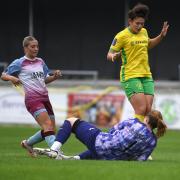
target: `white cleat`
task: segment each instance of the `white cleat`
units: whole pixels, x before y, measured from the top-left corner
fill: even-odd
[[[58,160],[78,160],[80,159],[79,156],[68,156],[64,155],[62,151],[57,151],[59,152],[50,149],[38,148],[33,148],[33,151],[37,153],[35,154],[41,155],[45,155],[49,157],[50,158],[52,158]]]
[[[46,149],[45,151],[45,155],[46,155],[50,158],[52,158],[57,159],[59,155],[59,152],[49,149]]]
[[[61,160],[59,159],[63,159],[61,157],[62,152],[60,152],[54,151],[50,149],[38,148],[33,148],[34,152],[35,152],[39,155],[45,155],[49,157],[50,158],[57,159]]]
[[[27,140],[23,140],[21,143],[21,146],[28,151],[29,155],[33,157],[36,157],[37,155],[33,150],[33,146],[31,146],[27,144]]]
[[[37,153],[39,155],[45,155],[51,158],[56,158],[58,154],[58,152],[50,150],[50,149],[39,148],[35,147],[37,148],[33,148],[33,151]]]
[[[33,151],[38,155],[45,155],[45,149],[43,148],[39,148],[35,147],[34,149],[33,147]]]
[[[148,160],[152,161],[153,159],[151,155],[148,157]]]
[[[67,156],[61,153],[58,153],[57,157],[54,159],[61,160],[80,160],[80,157],[78,156]]]
[[[66,160],[80,160],[80,157],[78,156],[66,156],[66,158],[65,156]]]

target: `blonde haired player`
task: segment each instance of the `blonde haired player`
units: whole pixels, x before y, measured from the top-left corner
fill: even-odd
[[[135,117],[142,121],[143,121],[144,117],[147,113],[151,111],[154,95],[154,83],[150,69],[148,59],[148,50],[154,47],[160,43],[162,39],[166,36],[169,26],[167,22],[164,22],[161,32],[158,36],[152,39],[148,37],[147,31],[144,27],[145,20],[147,19],[149,12],[148,6],[142,4],[138,4],[131,10],[130,10],[128,14],[129,18],[129,26],[117,34],[114,39],[110,47],[110,49],[107,55],[107,60],[113,61],[117,59],[121,56],[122,64],[120,73],[120,77],[121,85],[125,92],[135,112]]]
[[[22,85],[24,89],[25,95],[25,104],[28,111],[29,111],[41,128],[41,130],[36,133],[32,136],[27,139],[21,142],[22,147],[26,149],[30,154],[31,156],[35,156],[35,153],[33,151],[33,145],[44,140],[50,148],[55,139],[55,122],[54,113],[49,99],[48,92],[45,84],[49,83],[59,78],[61,74],[60,70],[55,70],[52,76],[49,76],[49,70],[43,59],[37,57],[39,49],[38,42],[35,38],[31,36],[26,36],[23,41],[23,46],[25,55],[22,57],[13,61],[2,74],[1,78],[6,81],[10,81],[16,86]]]

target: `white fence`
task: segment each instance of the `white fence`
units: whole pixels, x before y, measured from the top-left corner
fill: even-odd
[[[0,86],[0,123],[7,123],[30,124],[35,124],[35,121],[31,115],[27,111],[24,105],[24,99],[22,91],[18,89],[18,90],[12,87],[8,87]],[[172,93],[168,93],[164,92],[157,92],[155,96],[154,107],[162,112],[165,121],[169,129],[180,129],[180,92],[177,91]],[[67,89],[57,88],[49,88],[49,93],[50,97],[56,117],[56,121],[58,125],[62,123],[65,119],[67,115],[68,103],[68,94],[71,92],[75,93],[98,94],[102,93],[103,89],[90,89],[92,88],[82,90],[82,86],[80,89],[71,89],[65,88]],[[122,114],[121,119],[125,119],[133,117],[134,112],[126,97],[125,98],[122,109]],[[124,95],[124,93],[120,90],[116,90],[109,94],[113,94]]]

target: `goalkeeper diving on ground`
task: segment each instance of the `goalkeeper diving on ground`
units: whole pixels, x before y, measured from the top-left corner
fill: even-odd
[[[77,118],[73,117],[67,119],[59,130],[56,137],[55,141],[50,149],[34,148],[34,152],[40,155],[45,155],[51,158],[62,160],[82,160],[86,159],[103,160],[127,160],[142,161],[146,161],[151,154],[155,148],[157,144],[157,139],[164,135],[167,127],[163,120],[162,113],[156,110],[152,110],[144,119],[144,122],[142,122],[136,118],[132,119],[125,120],[118,123],[107,132],[103,132],[92,124]],[[74,133],[77,139],[83,143],[87,147],[86,151],[74,156],[67,156],[62,153],[61,148],[63,144],[67,141],[71,134]],[[156,132],[152,132],[155,130],[156,128]]]

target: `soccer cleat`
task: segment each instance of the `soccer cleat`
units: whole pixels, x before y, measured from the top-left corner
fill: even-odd
[[[58,153],[58,154],[56,158],[54,159],[59,160],[79,160],[80,159],[79,156],[67,156],[59,152]]]
[[[152,156],[150,155],[148,158],[148,160],[153,160]]]
[[[21,146],[28,151],[29,155],[33,157],[36,157],[37,155],[33,150],[33,146],[31,146],[27,144],[27,140],[23,140],[21,143]]]
[[[61,156],[63,160],[80,160],[80,157],[78,156],[67,156],[63,155]]]
[[[54,159],[58,156],[58,152],[57,151],[49,150],[51,149],[37,148],[33,148],[33,151],[37,153],[39,155],[45,155],[51,158],[55,158]]]
[[[62,151],[57,151],[59,152],[50,149],[38,148],[33,148],[33,151],[37,153],[39,155],[45,155],[49,157],[50,158],[52,158],[58,160],[78,160],[80,159],[79,156],[68,156],[64,155]]]
[[[37,148],[33,148],[33,151],[38,155],[45,155],[45,149],[43,148],[39,148],[35,147]]]
[[[50,158],[55,158],[53,159],[59,158],[59,159],[61,158],[57,156],[59,156],[59,152],[49,149],[45,149],[45,155],[46,155]]]

